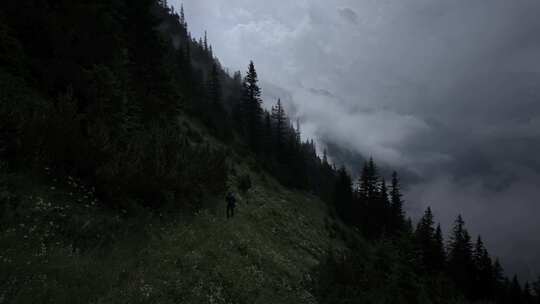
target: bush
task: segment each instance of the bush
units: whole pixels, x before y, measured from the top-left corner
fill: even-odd
[[[245,193],[251,189],[252,185],[252,183],[250,175],[247,173],[239,177],[238,182],[238,188],[244,193]]]
[[[129,141],[125,149],[119,149],[118,153],[97,169],[98,186],[103,190],[110,200],[121,203],[127,196],[140,201],[145,205],[153,207],[168,206],[176,208],[180,206],[185,206],[197,207],[205,193],[218,193],[224,191],[227,171],[225,154],[222,150],[211,148],[208,143],[193,144],[187,137],[186,130],[178,125],[163,126],[158,123],[153,123],[146,129],[135,132],[133,140]]]

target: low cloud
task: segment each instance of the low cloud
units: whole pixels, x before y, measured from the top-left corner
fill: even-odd
[[[355,11],[350,8],[342,8],[338,9],[338,11],[339,14],[343,19],[352,24],[358,24],[358,16]]]

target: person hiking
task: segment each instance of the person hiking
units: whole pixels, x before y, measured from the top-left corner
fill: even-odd
[[[226,211],[227,209],[227,219],[234,216],[234,210],[236,203],[236,199],[232,191],[229,191],[226,197],[227,206]]]

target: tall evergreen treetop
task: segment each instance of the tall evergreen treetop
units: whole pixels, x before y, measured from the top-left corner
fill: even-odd
[[[434,270],[440,271],[444,270],[444,267],[446,263],[446,252],[444,246],[444,239],[442,234],[442,230],[440,224],[438,224],[436,229],[435,231],[434,242],[435,240],[434,247],[435,251],[434,252],[435,257],[434,262],[434,266],[436,269]]]
[[[187,30],[187,24],[186,20],[185,15],[183,4],[181,4],[180,13],[180,22],[183,27]]]
[[[442,266],[444,265],[445,255],[442,242],[442,233],[439,225],[435,230],[434,223],[434,218],[430,207],[428,207],[418,224],[415,233],[415,237],[418,248],[420,251],[423,264],[428,272],[438,272],[442,270]]]
[[[243,94],[241,104],[240,106],[242,130],[247,137],[248,142],[254,151],[258,152],[260,149],[259,145],[260,139],[262,114],[263,112],[261,105],[261,90],[258,84],[258,78],[253,61],[250,61],[247,74],[246,75],[243,82]]]
[[[448,269],[451,276],[455,282],[464,292],[467,296],[471,296],[472,288],[472,284],[474,276],[474,271],[473,250],[470,236],[468,232],[465,228],[465,223],[461,215],[459,215],[456,220],[453,227],[448,248]]]
[[[325,148],[323,151],[322,163],[324,167],[329,166],[328,162],[327,151]]]
[[[246,96],[249,100],[251,102],[257,103],[260,105],[261,101],[260,97],[261,95],[261,91],[258,85],[258,76],[253,61],[250,61],[248,68],[248,71],[244,79],[244,86],[246,90]]]
[[[368,199],[373,199],[377,198],[378,192],[378,171],[376,166],[371,156],[369,160],[365,163],[361,174],[360,181],[360,190],[359,190],[361,198],[365,200]]]
[[[287,126],[288,120],[286,116],[285,111],[283,107],[280,99],[278,99],[276,105],[272,107],[272,111],[271,116],[275,130],[275,136],[276,150],[280,155],[283,151],[285,140],[287,133]]]
[[[204,36],[203,47],[205,52],[208,52],[209,50],[207,36],[207,31],[204,32]]]
[[[400,185],[398,177],[397,172],[394,171],[392,175],[391,187],[390,192],[390,200],[391,204],[390,208],[391,218],[390,223],[392,230],[397,231],[401,230],[403,228],[405,220],[403,208],[403,203]]]

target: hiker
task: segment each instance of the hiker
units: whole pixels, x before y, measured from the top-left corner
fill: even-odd
[[[226,197],[227,207],[227,219],[229,219],[229,217],[233,217],[234,215],[234,210],[236,203],[236,199],[232,191],[229,191]]]

